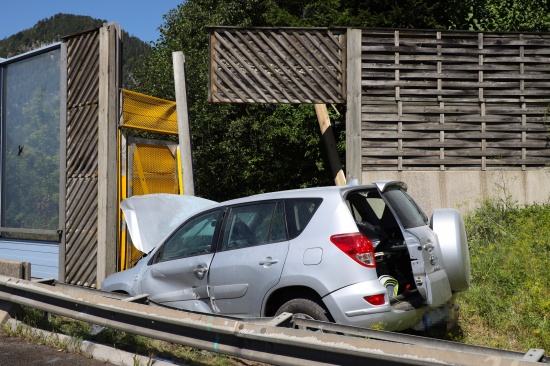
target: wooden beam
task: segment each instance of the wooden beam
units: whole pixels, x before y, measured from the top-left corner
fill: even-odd
[[[327,109],[326,104],[315,104],[315,108],[323,140],[327,153],[332,175],[336,185],[346,185],[346,180],[342,168],[336,145],[335,139]]]
[[[118,203],[117,194],[118,164],[117,143],[119,92],[119,71],[118,67],[120,58],[119,50],[120,32],[120,26],[116,23],[110,23],[105,25],[100,29],[99,80],[98,144],[98,229],[97,238],[98,242],[97,253],[97,287],[110,274],[116,272],[117,243],[117,221]]]
[[[181,155],[181,168],[183,176],[184,195],[195,196],[194,177],[192,159],[191,136],[188,115],[187,96],[185,74],[185,58],[182,52],[173,52],[173,61],[176,101],[176,105],[178,118],[178,126],[179,144]]]

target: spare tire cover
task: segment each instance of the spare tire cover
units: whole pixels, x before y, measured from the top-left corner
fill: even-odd
[[[432,215],[431,224],[432,229],[437,235],[449,281],[452,290],[458,292],[468,290],[470,283],[470,260],[466,234],[463,220],[460,212],[454,209],[436,209]]]

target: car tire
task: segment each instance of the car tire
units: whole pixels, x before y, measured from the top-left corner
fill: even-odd
[[[317,320],[319,321],[330,322],[329,315],[325,309],[321,305],[316,302],[309,299],[301,298],[297,298],[289,301],[283,304],[278,310],[275,316],[277,316],[285,312],[294,314],[295,317],[312,320]]]
[[[443,258],[443,262],[448,276],[451,289],[455,292],[459,292],[467,290],[470,284],[470,259],[464,223],[460,212],[454,209],[436,209],[431,220],[431,228],[437,234],[439,243]]]

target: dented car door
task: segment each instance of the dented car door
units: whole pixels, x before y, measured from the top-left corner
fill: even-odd
[[[207,282],[211,262],[214,255],[213,251],[217,232],[220,224],[221,210],[217,209],[196,216],[190,219],[174,232],[155,254],[148,264],[141,281],[143,293],[149,294],[149,299],[156,302],[189,310],[200,311],[210,311],[209,306]]]

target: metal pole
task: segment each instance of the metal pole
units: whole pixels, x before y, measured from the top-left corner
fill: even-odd
[[[173,61],[175,88],[177,114],[178,116],[178,126],[179,144],[181,155],[181,167],[183,179],[184,194],[192,196],[195,195],[191,145],[190,129],[188,115],[187,98],[185,76],[185,58],[182,52],[173,52]]]

